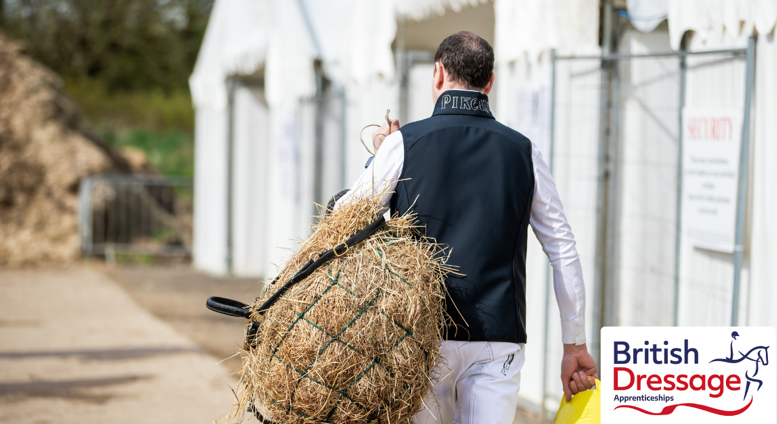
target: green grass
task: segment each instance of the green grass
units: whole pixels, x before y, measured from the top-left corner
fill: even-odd
[[[159,131],[143,128],[135,128],[118,132],[110,127],[101,127],[98,131],[108,144],[120,151],[124,147],[132,147],[145,152],[147,163],[154,169],[165,175],[184,176],[194,176],[194,141],[192,135],[179,130],[165,131]]]
[[[64,82],[65,91],[108,144],[120,151],[124,147],[133,147],[144,152],[148,163],[153,169],[165,175],[193,176],[194,166],[194,141],[193,137],[194,115],[190,94],[186,89],[167,93],[158,90],[110,92],[101,81],[93,80],[66,80]]]
[[[194,126],[194,111],[189,90],[181,89],[166,93],[158,89],[117,92],[109,91],[101,81],[95,80],[78,80],[64,79],[64,88],[69,97],[74,100],[84,115],[95,125],[99,127],[109,127],[115,130],[125,130],[131,128],[146,128],[158,131],[181,131],[192,134]]]

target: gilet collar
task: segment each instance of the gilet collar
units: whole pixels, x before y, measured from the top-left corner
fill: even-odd
[[[489,101],[487,96],[479,92],[464,90],[449,90],[442,93],[439,97],[437,101],[432,115],[469,115],[494,119],[490,109]]]

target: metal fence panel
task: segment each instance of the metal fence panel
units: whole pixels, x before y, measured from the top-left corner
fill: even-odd
[[[615,261],[616,281],[617,325],[672,325],[674,320],[675,246],[677,227],[678,171],[680,132],[680,57],[640,58],[618,62],[620,97],[615,105],[620,111],[620,119],[615,123],[616,139],[620,147],[621,157],[617,158],[620,178],[619,193],[614,194],[619,198],[619,255]]]
[[[731,254],[698,249],[683,241],[681,245],[680,255],[681,265],[678,321],[680,325],[729,325],[731,321],[731,312],[734,268]],[[744,108],[746,58],[744,54],[708,54],[688,57],[686,103],[689,108]]]
[[[190,256],[192,237],[192,181],[187,178],[181,178],[111,174],[91,176],[82,182],[79,193],[79,220],[83,255],[137,254]]]
[[[744,48],[714,52],[677,52],[638,54],[621,53],[600,57],[554,57],[552,162],[554,176],[571,225],[576,235],[588,293],[589,349],[598,358],[598,335],[600,326],[727,325],[731,316],[734,269],[732,255],[695,248],[682,238],[682,108],[746,108],[745,95],[747,64]],[[559,392],[557,365],[561,352],[547,352],[545,375],[546,394]],[[553,326],[548,327],[545,344],[559,337]],[[632,42],[629,47],[640,46]]]

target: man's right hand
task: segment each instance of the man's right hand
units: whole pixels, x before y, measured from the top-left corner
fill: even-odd
[[[390,128],[388,122],[385,123],[379,128],[372,133],[372,138],[376,155],[378,150],[388,135],[400,129],[399,121],[396,119],[391,122]]]
[[[588,352],[585,344],[580,345],[568,344],[564,344],[564,353],[561,366],[561,378],[564,392],[567,401],[571,400],[572,396],[586,390],[593,388],[595,384],[594,378],[598,379],[597,369],[594,360]]]

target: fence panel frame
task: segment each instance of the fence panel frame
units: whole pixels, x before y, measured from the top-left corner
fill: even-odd
[[[599,300],[594,313],[595,320],[589,349],[599,365],[599,330],[604,326],[616,324],[615,293],[617,276],[614,270],[618,259],[611,256],[617,245],[617,223],[609,215],[614,213],[617,220],[619,197],[614,166],[621,160],[618,156],[620,145],[618,130],[620,105],[617,100],[619,84],[618,72],[621,61],[650,58],[679,57],[680,68],[678,153],[675,256],[674,277],[674,325],[678,325],[680,288],[680,245],[682,234],[682,193],[683,175],[682,158],[683,152],[682,123],[686,89],[687,57],[694,55],[726,54],[734,56],[746,55],[746,66],[745,97],[737,196],[736,237],[734,257],[734,290],[731,308],[733,325],[737,325],[739,286],[743,249],[749,170],[750,121],[754,83],[756,38],[752,36],[749,40],[747,48],[739,48],[698,51],[685,50],[642,54],[622,54],[605,52],[601,55],[558,55],[555,50],[551,51],[551,80],[550,155],[548,162],[552,171],[555,140],[557,67],[558,61],[600,60],[603,74],[610,76],[602,79],[602,111],[599,117],[602,131],[599,155],[601,159],[597,175],[601,178],[597,201],[602,207],[599,213],[606,211],[602,224],[607,229],[604,235],[597,230],[596,255],[595,263],[602,268],[594,282],[595,292],[593,298]],[[544,352],[548,355],[548,313],[551,300],[550,289],[552,274],[549,270],[546,285]],[[555,399],[555,394],[547,394],[548,360],[543,363],[543,398],[541,408],[544,417],[548,398]]]
[[[96,187],[101,184],[116,185],[130,185],[134,187],[193,187],[193,181],[190,177],[125,174],[95,174],[82,181],[79,188],[78,215],[79,229],[81,241],[81,251],[84,256],[101,255],[112,258],[116,254],[164,256],[179,256],[190,257],[192,246],[173,246],[163,245],[159,246],[141,245],[130,243],[95,243],[94,239],[95,231],[94,213],[92,207],[93,194]]]

